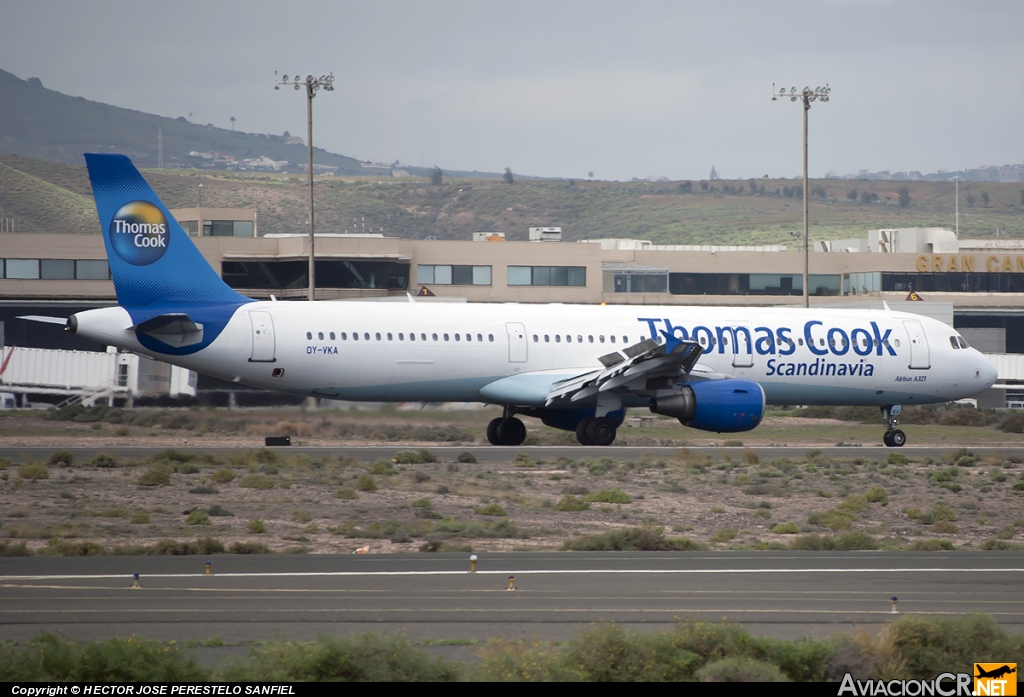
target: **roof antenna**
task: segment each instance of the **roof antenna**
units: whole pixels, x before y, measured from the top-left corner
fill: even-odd
[[[883,307],[884,311],[889,312],[891,312],[891,309],[887,302],[888,301],[882,300]]]
[[[407,291],[407,296],[408,300],[411,304],[416,302],[412,294]]]

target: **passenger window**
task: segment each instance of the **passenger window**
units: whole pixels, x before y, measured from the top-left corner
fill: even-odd
[[[894,342],[895,347],[899,347],[900,345],[900,340],[898,339],[897,338]]]
[[[571,343],[572,342],[572,338],[571,335],[567,335],[566,337],[566,341],[567,343]]]
[[[544,337],[545,343],[546,343],[550,342],[550,338],[549,335],[544,335]]]
[[[415,333],[410,333],[409,336],[409,340],[411,341],[415,341]],[[400,333],[400,339],[402,335]]]
[[[493,334],[488,334],[488,341],[490,342],[494,342],[494,338]]]
[[[477,334],[477,341],[482,343],[483,339],[481,334]]]
[[[555,335],[555,339],[556,343],[560,343],[561,341],[560,335]]]
[[[613,335],[609,336],[611,343],[616,343],[616,337]]]
[[[369,341],[370,339],[370,335],[368,332],[364,332],[364,340]]]
[[[432,336],[432,340],[437,341],[438,339],[438,335],[435,333],[433,333]]]
[[[379,341],[381,340],[381,335],[379,332],[375,334],[375,337],[378,342]]]
[[[536,344],[539,340],[539,338],[537,334],[533,335],[533,340]]]
[[[335,340],[335,333],[333,332],[331,332],[329,336],[332,341]]]
[[[340,337],[342,341],[347,340],[347,335],[345,332],[341,332]]]
[[[628,337],[626,336],[624,336],[622,337],[623,343],[628,344]]]
[[[403,333],[398,333],[398,339],[399,341],[403,341],[404,340],[404,336]]]
[[[722,339],[722,344],[725,346],[729,345],[728,344],[728,336],[723,336]]]
[[[460,341],[460,334],[457,333],[453,335],[456,342]]]
[[[706,341],[706,339],[705,337],[701,337],[700,339],[700,343],[702,346],[705,345]]]
[[[593,335],[589,335],[588,338],[589,343],[594,343],[594,339]]]
[[[312,333],[310,332],[306,332],[307,340],[312,340]]]
[[[824,346],[825,344],[825,340],[822,338],[820,338],[819,341],[819,346]]]
[[[599,343],[603,343],[602,344],[605,342],[605,338],[603,335],[599,335]]]
[[[392,333],[388,332],[386,336],[387,336],[388,341],[393,341],[393,337]]]
[[[323,332],[319,332],[318,334],[318,338],[319,340],[323,340],[324,339],[324,335]]]
[[[426,342],[427,338],[425,333],[421,333],[421,340]],[[412,333],[410,336],[414,336]]]
[[[801,346],[805,345],[804,344],[803,339],[801,338],[799,339],[798,340],[798,344]]]
[[[472,341],[472,334],[468,333],[465,335],[467,343]]]
[[[354,341],[358,341],[359,339],[359,334],[357,333],[353,333],[352,337]]]

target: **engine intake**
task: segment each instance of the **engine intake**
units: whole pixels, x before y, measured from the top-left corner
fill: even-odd
[[[762,387],[754,381],[734,379],[704,381],[684,384],[676,395],[650,399],[649,408],[654,413],[677,418],[684,426],[721,433],[747,431],[757,427],[764,413],[765,397]]]

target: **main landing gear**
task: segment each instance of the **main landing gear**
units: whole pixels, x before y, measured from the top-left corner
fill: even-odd
[[[883,437],[883,443],[888,447],[902,447],[906,442],[906,435],[903,431],[896,428],[899,422],[896,418],[899,414],[901,410],[901,405],[881,406],[882,417],[887,421],[887,430]]]
[[[492,445],[507,446],[517,446],[522,444],[526,437],[526,428],[522,421],[513,417],[514,411],[506,406],[502,418],[496,418],[489,422],[486,431],[487,439]]]
[[[582,419],[577,426],[576,433],[578,441],[583,445],[587,445],[608,446],[616,439],[616,424],[611,420],[604,417]]]

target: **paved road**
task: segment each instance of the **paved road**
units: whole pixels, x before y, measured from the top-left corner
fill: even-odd
[[[0,634],[9,639],[25,639],[47,629],[89,639],[136,634],[164,639],[206,638],[217,635],[230,642],[275,638],[303,638],[360,631],[405,631],[410,638],[570,638],[589,622],[612,621],[653,629],[666,627],[682,617],[741,622],[759,634],[828,636],[836,631],[881,625],[892,619],[890,597],[898,595],[900,613],[946,617],[984,612],[1008,629],[1024,627],[1024,552],[876,553],[724,553],[546,553],[480,554],[477,573],[469,573],[468,555],[372,555],[50,558],[7,558],[0,564]],[[142,589],[129,589],[134,572],[139,572]],[[506,591],[508,575],[514,575],[518,591]],[[205,562],[212,562],[214,576],[203,576]]]
[[[571,459],[609,457],[622,460],[634,460],[651,453],[672,457],[680,448],[657,447],[520,446],[516,447],[474,446],[452,447],[430,445],[429,449],[443,459],[452,461],[462,452],[471,452],[479,462],[510,462],[518,452],[526,452],[535,458],[552,459],[563,456]],[[26,458],[45,461],[55,449],[69,449],[79,461],[86,460],[103,451],[120,458],[142,458],[167,449],[147,447],[81,448],[37,447],[6,447],[0,447],[0,457]],[[842,459],[861,458],[883,460],[892,452],[900,452],[908,456],[921,458],[929,456],[938,459],[950,456],[958,447],[910,446],[898,449],[879,446],[830,447],[814,448],[827,456]],[[342,446],[335,447],[312,447],[298,446],[270,449],[285,455],[303,453],[311,457],[336,456],[354,456],[367,461],[391,457],[404,446]],[[708,454],[716,458],[728,453],[737,458],[746,450],[755,450],[763,461],[779,457],[804,458],[810,447],[765,447],[749,448],[727,447],[690,447],[688,451]],[[983,456],[987,454],[1016,455],[1024,454],[1024,443],[1019,447],[970,447],[971,451]],[[230,453],[254,448],[235,448],[188,446],[174,449],[200,453]]]

